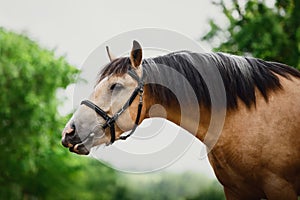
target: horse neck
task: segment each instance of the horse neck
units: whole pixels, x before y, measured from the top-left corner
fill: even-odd
[[[196,137],[201,141],[203,141],[208,129],[211,117],[209,109],[205,108],[204,106],[194,105],[195,106],[187,105],[183,105],[181,108],[179,103],[176,98],[172,99],[167,105],[159,100],[150,96],[148,91],[146,87],[144,95],[145,105],[145,113],[144,118],[148,118],[157,117],[166,119],[172,122],[186,130],[192,134]]]

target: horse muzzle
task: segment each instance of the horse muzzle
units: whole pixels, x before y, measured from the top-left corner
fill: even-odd
[[[94,134],[90,134],[86,137],[83,139],[78,136],[78,134],[76,134],[76,128],[74,123],[69,123],[65,128],[62,133],[62,139],[61,141],[63,146],[70,149],[68,151],[83,155],[85,155],[89,154],[89,149],[92,147]]]

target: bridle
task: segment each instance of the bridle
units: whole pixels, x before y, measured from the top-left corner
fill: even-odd
[[[134,70],[130,67],[127,72],[130,76],[138,82],[138,85],[133,92],[130,97],[127,101],[121,108],[118,112],[117,112],[111,117],[103,110],[95,104],[92,102],[88,100],[84,100],[81,102],[81,106],[83,104],[92,109],[106,121],[102,126],[103,130],[104,130],[109,127],[110,129],[111,140],[110,143],[111,144],[116,140],[115,129],[115,123],[119,116],[131,105],[135,98],[139,95],[139,101],[137,113],[134,126],[129,134],[124,136],[121,136],[117,139],[125,140],[134,133],[137,127],[139,122],[143,104],[143,86],[144,88],[143,75],[145,73],[142,73],[142,78],[140,78]]]

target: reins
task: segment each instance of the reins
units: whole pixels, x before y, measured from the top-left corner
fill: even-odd
[[[131,105],[135,98],[139,95],[139,101],[135,123],[130,133],[124,136],[121,136],[117,139],[125,140],[134,133],[137,127],[140,120],[141,113],[143,104],[143,86],[144,88],[143,75],[145,73],[142,73],[142,78],[140,78],[134,70],[130,67],[127,72],[130,76],[138,82],[138,85],[133,92],[130,97],[127,101],[121,108],[118,112],[117,112],[111,117],[103,110],[95,104],[92,102],[88,100],[84,100],[81,102],[81,106],[83,104],[92,109],[106,121],[102,126],[104,130],[109,127],[110,129],[111,140],[110,143],[111,144],[116,140],[115,129],[115,123],[119,116]]]

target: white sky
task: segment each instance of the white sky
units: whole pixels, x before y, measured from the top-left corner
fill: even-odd
[[[56,48],[58,55],[66,55],[68,61],[78,67],[79,67],[92,50],[113,36],[124,32],[139,28],[152,27],[170,29],[181,33],[198,40],[209,28],[207,21],[210,17],[222,23],[223,19],[224,20],[219,9],[213,6],[210,1],[197,0],[183,1],[166,1],[158,0],[144,1],[138,0],[120,1],[112,0],[108,1],[98,0],[51,0],[46,1],[36,0],[0,0],[0,26],[19,32],[24,32],[43,46],[51,49]],[[195,142],[182,158],[167,169],[172,171],[193,170],[211,177],[215,177],[214,176],[207,160],[199,160],[200,150],[203,147],[200,142]]]

